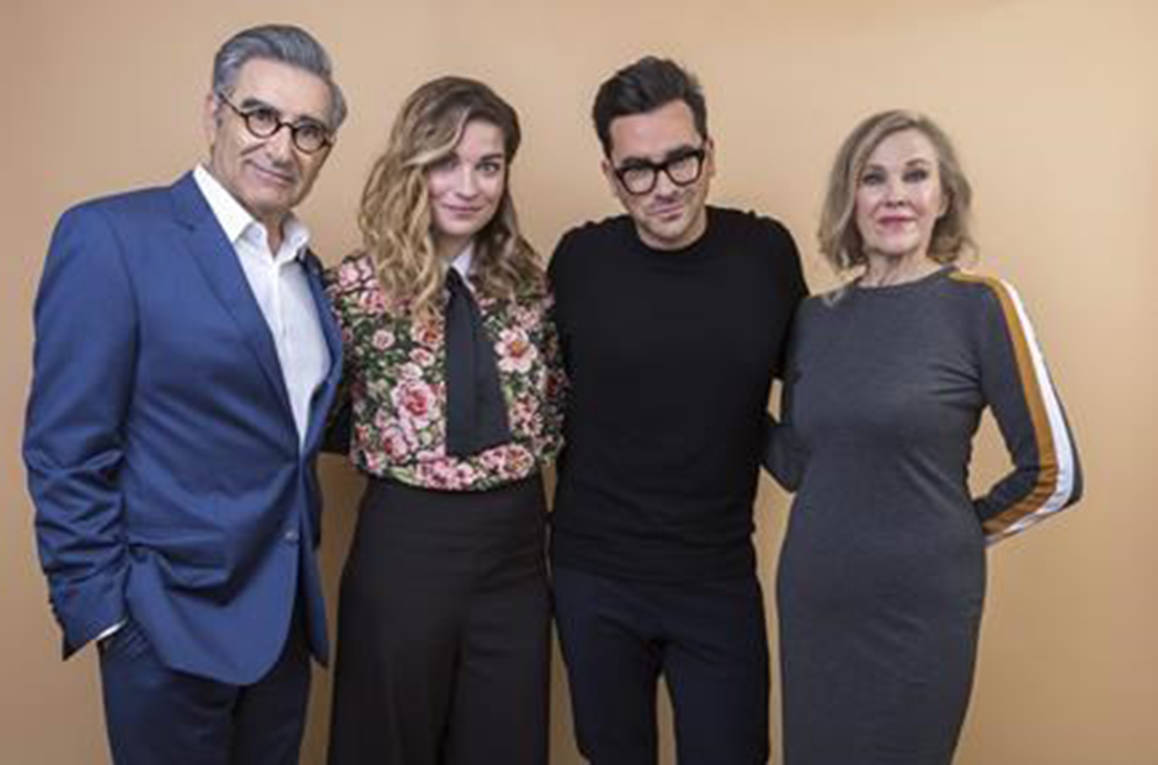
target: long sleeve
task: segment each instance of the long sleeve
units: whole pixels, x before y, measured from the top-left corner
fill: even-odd
[[[323,452],[345,455],[349,454],[352,438],[353,421],[351,392],[352,382],[357,374],[357,361],[354,357],[351,340],[353,335],[349,327],[351,321],[347,294],[340,289],[341,281],[339,268],[326,269],[323,278],[335,319],[341,333],[344,350],[342,377],[326,420],[321,448]]]
[[[562,446],[564,413],[566,408],[567,382],[563,361],[561,346],[555,321],[553,296],[549,293],[545,300],[541,351],[544,357],[544,366],[546,381],[543,396],[544,419],[543,434],[540,452],[544,459],[553,459]]]
[[[785,490],[793,492],[799,487],[807,460],[807,451],[803,442],[791,426],[795,378],[797,374],[792,356],[795,344],[799,342],[795,325],[789,332],[791,340],[782,345],[782,354],[777,364],[782,384],[780,410],[781,422],[766,413],[765,422],[765,436],[762,463],[765,468]],[[790,270],[790,293],[794,305],[798,306],[809,294],[803,275],[799,258],[794,242],[787,231],[783,231],[787,250],[791,252],[791,257],[787,259]],[[799,320],[799,308],[794,311],[793,326]]]
[[[1013,535],[1077,502],[1082,493],[1082,475],[1074,440],[1021,299],[1011,286],[999,280],[962,275],[957,278],[982,282],[989,287],[979,339],[981,384],[984,397],[992,410],[1013,463],[1013,469],[974,503],[990,544]]]
[[[123,457],[123,434],[132,393],[137,345],[135,298],[114,229],[101,211],[84,206],[67,213],[60,221],[52,240],[36,302],[34,368],[23,447],[30,492],[36,508],[35,527],[42,566],[49,582],[54,613],[64,629],[66,656],[125,617],[123,589],[127,566],[122,517],[123,503],[118,477]]]
[[[764,467],[786,491],[793,492],[797,490],[802,480],[808,457],[807,448],[791,426],[791,383],[785,380],[780,409],[783,420],[779,422],[769,414],[765,414],[765,436],[762,463]]]

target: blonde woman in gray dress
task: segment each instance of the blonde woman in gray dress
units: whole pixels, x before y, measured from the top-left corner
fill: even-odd
[[[970,246],[969,217],[971,190],[947,135],[925,116],[907,111],[886,111],[865,119],[842,144],[830,176],[819,234],[821,250],[837,272],[857,274],[836,292],[807,299],[798,311],[786,377],[781,423],[772,427],[766,464],[783,485],[797,491],[779,564],[778,591],[782,669],[785,761],[789,765],[844,763],[938,765],[951,762],[969,699],[985,588],[985,547],[1021,531],[1078,500],[1082,476],[1071,433],[1019,296],[1008,283],[959,271],[956,262]],[[973,434],[986,407],[994,414],[1014,465],[1010,472],[979,497],[971,497],[967,484]]]

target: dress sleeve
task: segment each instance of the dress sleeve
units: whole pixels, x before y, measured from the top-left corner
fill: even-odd
[[[808,449],[793,427],[794,403],[794,394],[796,379],[799,375],[794,357],[799,330],[800,307],[793,318],[792,339],[786,346],[785,358],[783,366],[780,411],[780,421],[765,413],[765,432],[764,451],[762,463],[765,468],[785,490],[792,492],[796,491],[802,479],[808,459]]]
[[[554,299],[552,293],[548,292],[544,300],[542,348],[547,379],[544,394],[544,440],[541,453],[547,458],[553,459],[562,446],[564,413],[566,407],[567,383],[555,317]]]
[[[765,427],[765,443],[763,459],[763,466],[787,492],[795,492],[800,485],[807,460],[807,454],[789,424],[777,421],[771,414],[766,414]]]
[[[351,285],[360,279],[359,266],[348,258],[338,265],[327,269],[324,276],[326,290],[343,343],[343,367],[341,379],[327,419],[321,448],[325,453],[348,454],[351,449],[353,421],[351,392],[353,381],[358,375],[359,360],[353,344],[356,301],[352,297]]]
[[[1082,493],[1082,474],[1072,434],[1046,367],[1038,342],[1018,293],[1009,285],[999,280],[972,276],[963,278],[984,283],[987,288],[979,348],[980,377],[983,395],[991,408],[1013,463],[1013,469],[973,503],[990,544],[1009,537],[1075,503]]]

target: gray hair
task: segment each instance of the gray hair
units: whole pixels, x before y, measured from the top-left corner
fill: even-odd
[[[331,95],[329,128],[336,131],[346,117],[347,107],[341,90],[332,78],[331,60],[323,47],[306,31],[296,26],[271,24],[249,28],[237,33],[224,43],[214,57],[212,80],[213,93],[227,95],[231,94],[242,66],[251,59],[266,59],[285,63],[315,74],[327,84]]]

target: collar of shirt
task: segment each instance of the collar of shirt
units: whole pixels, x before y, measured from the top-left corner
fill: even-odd
[[[451,261],[450,266],[456,270],[462,278],[465,283],[469,284],[468,276],[471,268],[473,257],[473,240]]]
[[[267,230],[228,192],[228,190],[199,163],[193,170],[193,177],[216,219],[236,251],[242,241],[268,252]],[[290,212],[283,224],[283,243],[274,257],[275,264],[279,264],[299,257],[309,242],[309,231],[302,222]]]

